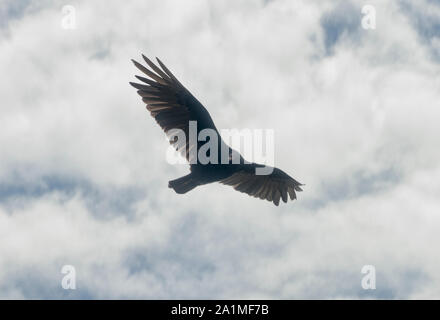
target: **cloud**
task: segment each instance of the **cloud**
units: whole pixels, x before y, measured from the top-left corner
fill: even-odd
[[[183,3],[172,1],[132,1],[123,5],[117,1],[71,1],[78,21],[75,30],[61,28],[63,1],[6,1],[0,12],[0,54],[1,76],[0,137],[0,298],[424,298],[440,297],[439,256],[433,243],[438,242],[440,175],[438,141],[439,64],[433,53],[438,52],[438,34],[435,22],[438,6],[430,0],[415,8],[406,1],[371,2],[377,13],[377,29],[363,30],[360,2],[307,1],[213,2],[194,0]],[[218,128],[275,128],[275,164],[306,185],[297,202],[279,207],[251,198],[222,185],[209,185],[179,196],[167,188],[167,181],[187,173],[187,166],[171,166],[165,162],[167,142],[128,83],[136,72],[129,58],[139,58],[141,52],[159,57],[209,110]],[[76,266],[77,290],[68,291],[61,289],[61,267],[67,264]],[[376,290],[361,289],[361,267],[374,264],[377,273]]]

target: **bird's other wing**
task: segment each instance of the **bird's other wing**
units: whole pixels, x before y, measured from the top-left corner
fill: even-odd
[[[289,195],[291,200],[296,199],[296,193],[303,190],[299,187],[303,185],[278,168],[274,168],[271,174],[267,175],[255,175],[255,164],[248,164],[243,166],[243,169],[238,171],[227,178],[220,181],[221,183],[232,186],[236,190],[264,200],[265,199],[273,203],[278,206],[281,198],[286,203]]]
[[[145,74],[148,78],[137,76],[135,77],[144,83],[139,83],[129,82],[132,86],[139,90],[136,92],[141,96],[144,103],[146,103],[146,108],[169,137],[175,135],[176,129],[180,129],[184,131],[186,136],[186,143],[175,139],[170,139],[170,143],[189,161],[193,153],[189,151],[197,145],[190,145],[189,134],[189,121],[197,121],[197,134],[202,130],[206,128],[212,129],[218,132],[208,112],[203,106],[177,79],[160,60],[156,58],[161,69],[145,56],[141,55],[150,69],[134,60],[132,60],[136,67]],[[198,143],[196,138],[196,144]]]

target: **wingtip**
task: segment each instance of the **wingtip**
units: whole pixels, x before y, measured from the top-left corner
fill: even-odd
[[[136,67],[142,71],[143,67],[144,68],[142,64],[137,61],[133,59],[131,59],[133,63]]]
[[[151,60],[146,56],[147,55],[141,54],[143,59],[145,59],[143,60],[147,62],[147,63]]]

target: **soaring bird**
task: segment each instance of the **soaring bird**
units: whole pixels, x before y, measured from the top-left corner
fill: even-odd
[[[183,155],[190,164],[190,173],[177,179],[169,181],[168,186],[179,194],[183,194],[201,185],[216,182],[231,186],[236,190],[261,199],[266,199],[278,206],[281,198],[286,203],[289,195],[291,200],[296,199],[296,191],[302,191],[300,183],[278,168],[271,168],[270,174],[260,174],[258,168],[266,167],[260,164],[247,162],[238,152],[228,146],[221,137],[210,115],[203,105],[186,89],[160,60],[156,58],[160,68],[144,55],[141,55],[150,69],[132,59],[133,64],[148,77],[136,76],[142,83],[130,82],[142,99],[151,115],[170,138],[170,144],[174,146],[178,152]],[[206,162],[194,157],[203,145],[202,141],[190,139],[190,124],[193,120],[197,123],[197,136],[203,129],[211,129],[219,141],[217,161]],[[229,159],[239,159],[239,161],[220,161],[221,153],[225,146],[229,153],[225,156]],[[185,138],[183,142],[175,136],[176,128],[185,133]]]

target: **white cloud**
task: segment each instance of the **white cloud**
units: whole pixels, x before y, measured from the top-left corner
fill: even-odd
[[[438,242],[440,176],[438,142],[439,65],[431,51],[439,49],[435,37],[424,42],[408,8],[400,2],[371,1],[377,12],[377,29],[368,31],[355,27],[356,18],[361,22],[361,1],[339,4],[332,1],[207,2],[196,1],[132,1],[123,5],[117,1],[73,1],[78,21],[76,30],[61,29],[63,2],[7,1],[0,14],[0,57],[1,70],[0,143],[0,297],[9,298],[368,298],[438,298],[440,294],[440,257],[432,243]],[[160,129],[150,117],[128,83],[136,72],[129,59],[139,58],[140,52],[159,57],[206,106],[219,128],[275,128],[276,164],[306,185],[297,202],[277,207],[244,195],[222,185],[209,185],[182,196],[167,188],[167,181],[187,172],[187,166],[170,167],[165,161],[166,143]],[[77,268],[78,288],[74,293],[61,289],[61,266],[71,264]],[[361,268],[368,263],[377,266],[377,291],[364,291],[361,287]],[[345,19],[343,15],[359,15]]]

